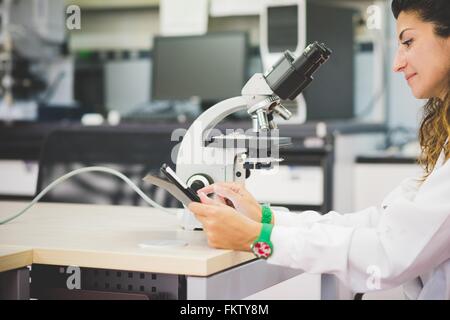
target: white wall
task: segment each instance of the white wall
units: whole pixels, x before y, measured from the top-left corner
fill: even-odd
[[[69,46],[72,51],[81,49],[102,50],[147,50],[153,46],[153,36],[159,33],[159,15],[157,9],[149,8],[141,8],[143,9],[100,10],[84,10],[82,13],[81,30],[70,31]]]
[[[74,51],[83,49],[98,50],[147,50],[153,47],[153,37],[159,34],[160,30],[160,25],[159,12],[158,8],[141,8],[143,9],[99,10],[86,10],[82,12],[82,17],[81,30],[70,31],[69,44],[71,50]],[[220,31],[248,30],[251,45],[256,45],[259,41],[259,16],[247,16],[245,17],[219,17],[209,18],[208,25],[208,31],[214,32]]]

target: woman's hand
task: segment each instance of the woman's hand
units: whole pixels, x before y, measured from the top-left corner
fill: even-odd
[[[261,222],[262,210],[261,206],[256,200],[245,188],[245,187],[237,183],[227,182],[221,182],[210,185],[198,190],[198,193],[203,193],[207,194],[214,193],[216,194],[218,200],[223,204],[228,204],[232,203],[232,205],[235,209],[249,218],[257,222]]]
[[[199,193],[202,203],[192,202],[188,207],[202,224],[208,240],[208,245],[215,248],[228,249],[243,251],[251,251],[251,245],[258,237],[261,230],[261,224],[254,221],[239,213],[233,208],[224,204],[219,204],[215,201],[209,198],[203,193]]]

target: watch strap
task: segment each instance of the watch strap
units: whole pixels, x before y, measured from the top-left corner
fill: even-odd
[[[257,240],[257,241],[269,243],[270,242],[270,237],[272,232],[273,226],[272,224],[264,223],[263,223],[259,237]]]
[[[270,224],[272,221],[272,211],[269,205],[265,204],[263,204],[262,207],[262,216],[261,223]]]

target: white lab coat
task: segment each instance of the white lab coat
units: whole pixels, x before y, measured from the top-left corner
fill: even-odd
[[[385,198],[380,207],[373,207],[351,214],[341,214],[333,212],[323,215],[313,211],[306,211],[300,214],[288,212],[274,212],[275,222],[271,237],[274,250],[272,256],[268,259],[268,263],[301,269],[310,273],[323,273],[334,274],[355,292],[366,292],[394,287],[402,285],[407,299],[450,299],[450,161],[444,162],[443,153],[435,169],[423,184],[416,179],[408,179],[404,181]]]

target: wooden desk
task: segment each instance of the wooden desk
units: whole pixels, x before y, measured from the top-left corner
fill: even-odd
[[[16,269],[22,268],[32,264],[33,252],[31,248],[18,247],[4,246],[0,246],[0,272],[3,272]]]
[[[205,235],[200,231],[184,231],[178,225],[178,218],[151,208],[120,206],[38,203],[22,216],[4,225],[0,225],[0,271],[10,270],[32,264],[34,273],[38,274],[41,266],[74,266],[96,270],[123,270],[133,276],[132,272],[159,274],[168,277],[174,276],[186,283],[186,298],[199,299],[214,298],[218,299],[241,298],[299,274],[300,271],[268,265],[265,261],[255,260],[251,253],[214,249],[207,246]],[[140,244],[154,239],[185,240],[187,246],[141,248]],[[24,207],[25,203],[17,202],[0,202],[0,219],[4,219],[14,214]],[[241,279],[247,279],[242,284]]]

